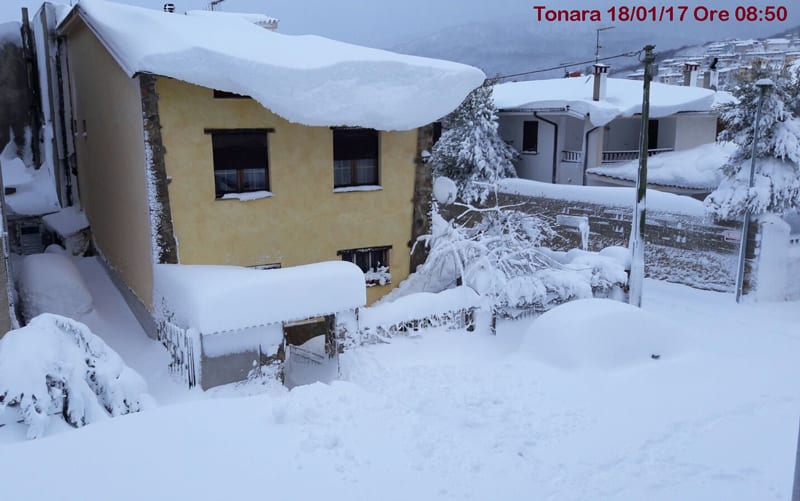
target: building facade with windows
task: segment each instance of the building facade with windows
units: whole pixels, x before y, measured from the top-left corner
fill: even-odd
[[[614,177],[591,175],[590,170],[597,167],[619,165],[638,159],[640,151],[642,86],[640,82],[607,77],[608,67],[598,63],[592,76],[544,80],[502,83],[494,87],[494,99],[499,112],[499,135],[520,152],[516,167],[519,177],[547,183],[584,185],[599,184],[614,184]],[[715,91],[695,86],[680,86],[652,83],[650,95],[650,117],[646,139],[648,156],[691,149],[716,142],[718,112],[714,109]]]
[[[90,222],[95,246],[120,285],[139,306],[140,321],[153,311],[153,265],[161,263],[232,265],[268,269],[347,259],[362,268],[369,303],[386,294],[409,274],[413,225],[421,217],[414,201],[422,163],[421,150],[430,147],[431,123],[451,110],[486,77],[475,68],[454,63],[400,55],[314,37],[292,37],[257,28],[230,16],[185,16],[111,3],[86,0],[76,5],[57,27],[65,58],[63,87],[67,134],[74,149],[81,203]],[[241,46],[230,43],[241,35]]]

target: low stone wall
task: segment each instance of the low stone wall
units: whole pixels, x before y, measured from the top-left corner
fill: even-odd
[[[740,222],[713,222],[706,218],[695,215],[670,212],[656,209],[648,209],[646,217],[645,248],[646,276],[708,290],[731,292],[735,289],[737,261],[740,237]],[[557,224],[558,215],[587,217],[589,225],[588,250],[595,251],[611,246],[627,246],[630,235],[633,206],[633,197],[629,206],[595,203],[558,197],[534,196],[501,193],[498,200],[501,205],[512,205],[519,209],[542,217],[550,222],[558,235],[544,244],[556,250],[565,250],[582,247],[581,233],[577,228]],[[754,245],[750,245],[748,256],[754,258]],[[754,223],[750,234],[755,236],[757,228]]]

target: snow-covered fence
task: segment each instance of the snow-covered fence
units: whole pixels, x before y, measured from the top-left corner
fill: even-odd
[[[736,264],[741,231],[739,222],[714,222],[707,218],[702,202],[688,197],[649,190],[645,253],[647,277],[681,283],[697,288],[719,291],[734,291]],[[631,224],[632,207],[635,199],[633,189],[600,187],[553,185],[518,179],[501,181],[499,198],[503,205],[515,205],[518,209],[556,220],[559,215],[581,216],[589,219],[588,250],[596,251],[611,246],[627,246]],[[553,249],[565,250],[581,246],[582,234],[571,228],[561,232],[556,226],[559,235],[544,244]]]
[[[199,333],[193,329],[184,329],[168,321],[159,321],[158,326],[158,338],[166,348],[170,356],[169,370],[180,377],[192,388],[198,384],[198,360],[196,353],[200,351]]]
[[[480,306],[480,297],[469,287],[461,286],[438,293],[415,293],[400,298],[392,302],[361,309],[359,313],[358,326],[358,342],[363,343],[375,342],[398,335],[403,335],[423,329],[437,327],[444,327],[448,329],[474,329],[477,313]]]

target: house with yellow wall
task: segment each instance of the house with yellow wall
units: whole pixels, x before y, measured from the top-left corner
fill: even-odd
[[[485,78],[480,70],[460,64],[391,53],[312,36],[287,36],[258,26],[245,17],[169,13],[98,0],[81,0],[56,26],[66,56],[65,97],[72,119],[68,126],[75,153],[80,201],[89,219],[95,246],[145,327],[152,334],[154,269],[159,264],[234,265],[269,269],[340,260],[352,261],[364,271],[369,303],[386,294],[410,273],[410,245],[419,222],[427,217],[413,201],[423,168],[421,153],[431,140],[428,124],[449,113]]]

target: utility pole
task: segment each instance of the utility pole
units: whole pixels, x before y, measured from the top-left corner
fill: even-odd
[[[226,0],[211,0],[209,3],[210,10],[213,11],[215,10],[215,7],[225,1]]]
[[[644,274],[644,236],[646,209],[647,168],[648,150],[648,131],[650,100],[650,83],[652,79],[652,65],[656,59],[653,53],[654,45],[648,45],[643,48],[645,52],[644,63],[643,97],[641,115],[641,126],[639,156],[639,165],[636,186],[636,203],[634,208],[629,245],[631,256],[629,283],[629,304],[639,307],[641,306]]]
[[[753,134],[751,158],[748,189],[748,199],[754,183],[754,175],[756,166],[757,146],[759,135],[759,126],[764,98],[774,85],[771,79],[760,79],[755,84],[760,92],[753,129]],[[746,255],[746,250],[751,216],[748,204],[745,208],[743,225],[738,260],[738,269],[736,285],[736,302],[740,303],[743,293],[743,289]]]

